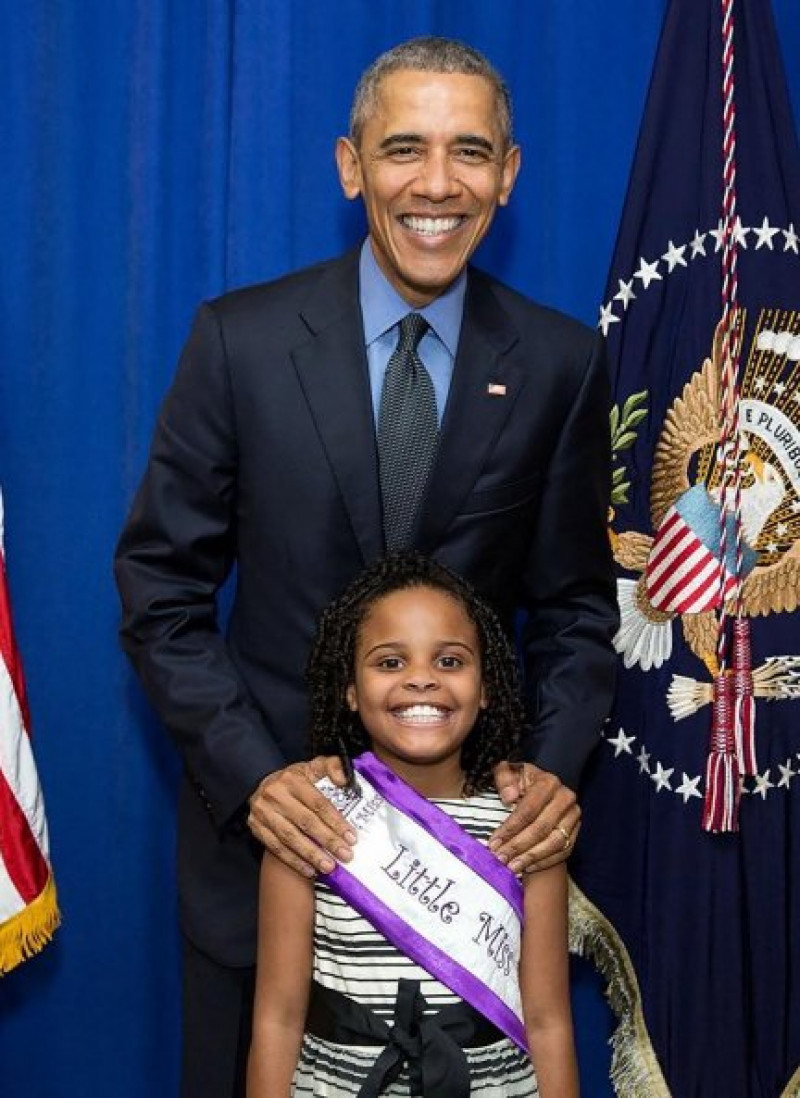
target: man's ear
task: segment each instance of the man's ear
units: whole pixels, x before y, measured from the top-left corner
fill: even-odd
[[[345,137],[339,137],[336,142],[335,155],[340,183],[346,197],[351,200],[359,196],[361,192],[361,168],[358,152],[350,139]]]
[[[521,165],[521,152],[520,147],[515,145],[507,150],[504,157],[502,169],[502,179],[501,188],[498,197],[498,205],[503,206],[507,205]]]
[[[352,712],[357,712],[358,708],[356,688],[354,683],[351,683],[347,688],[345,698],[349,707]]]

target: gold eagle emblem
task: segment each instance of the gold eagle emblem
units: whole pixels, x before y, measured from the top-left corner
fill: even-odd
[[[738,451],[740,475],[740,510],[743,547],[750,557],[741,592],[741,610],[749,618],[794,611],[800,603],[800,313],[765,309],[760,314],[741,382]],[[671,657],[673,620],[679,618],[687,646],[703,662],[712,678],[717,673],[717,611],[684,612],[655,605],[647,579],[657,535],[668,514],[702,486],[718,512],[722,505],[719,455],[722,330],[718,325],[710,354],[669,407],[654,452],[650,492],[651,535],[637,531],[610,532],[615,561],[625,570],[639,575],[637,579],[619,578],[618,591],[622,623],[615,642],[626,666],[648,670],[662,666]],[[778,667],[773,660],[755,672],[756,692],[772,696],[795,696],[789,679],[796,684],[796,657]],[[676,677],[670,690],[670,707],[675,717],[686,716],[710,698],[710,688]],[[734,338],[741,348],[746,316],[739,312]],[[774,694],[782,675],[790,694]],[[733,615],[737,606],[730,598],[725,609]]]

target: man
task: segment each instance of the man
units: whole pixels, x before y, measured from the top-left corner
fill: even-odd
[[[517,870],[547,866],[567,856],[580,822],[574,791],[611,699],[615,600],[605,528],[609,472],[606,382],[599,342],[579,324],[535,305],[466,265],[500,206],[508,203],[521,158],[511,138],[509,93],[481,54],[446,39],[416,39],[384,55],[365,73],[356,92],[349,137],[338,140],[335,157],[344,194],[365,201],[369,239],[351,254],[272,283],[231,293],[200,310],[160,416],[144,481],[121,539],[116,567],[124,608],[123,643],[183,756],[186,774],[179,808],[179,884],[185,951],[184,1095],[237,1093],[232,1062],[238,1045],[239,1080],[248,1039],[258,862],[262,844],[303,873],[332,868],[331,855],[347,859],[353,835],[312,784],[326,770],[344,780],[334,763],[302,763],[307,732],[303,668],[318,612],[365,564],[393,545],[412,544],[470,578],[512,628],[517,610],[527,611],[524,639],[531,726],[525,752],[535,766],[499,768],[498,788],[519,805],[497,837],[497,852]],[[226,637],[216,630],[215,595],[235,562],[238,588]]]

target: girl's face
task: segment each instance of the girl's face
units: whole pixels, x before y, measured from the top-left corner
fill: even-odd
[[[485,707],[478,633],[462,605],[448,593],[429,587],[413,587],[388,594],[372,605],[360,626],[356,642],[354,678],[346,693],[350,709],[358,712],[376,755],[402,774],[408,767],[434,767],[438,764],[460,764],[460,748],[474,725],[480,708]]]

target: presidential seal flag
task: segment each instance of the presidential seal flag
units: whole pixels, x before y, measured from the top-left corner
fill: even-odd
[[[0,975],[6,973],[28,957],[37,952],[50,940],[60,920],[48,851],[48,835],[43,800],[29,737],[30,723],[23,672],[13,630],[6,576],[3,534],[3,502],[0,494]]]
[[[618,571],[620,676],[617,700],[583,787],[584,826],[573,863],[573,946],[592,956],[606,977],[618,1024],[613,1039],[612,1077],[618,1095],[640,1098],[787,1098],[800,1094],[800,551],[800,156],[768,0],[672,0],[667,10],[599,325],[607,337],[616,397],[611,422],[614,469],[609,531]]]

